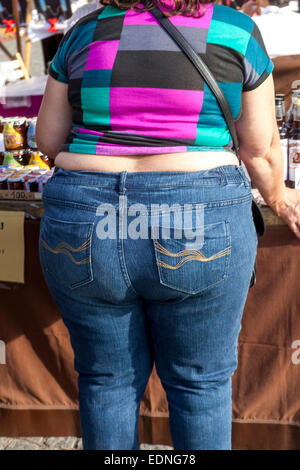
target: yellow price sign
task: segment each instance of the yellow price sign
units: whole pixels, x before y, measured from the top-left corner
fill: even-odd
[[[24,212],[0,211],[0,281],[24,283],[24,258],[25,254],[24,239]]]

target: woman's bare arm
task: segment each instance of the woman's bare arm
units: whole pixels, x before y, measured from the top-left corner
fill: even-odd
[[[284,183],[282,152],[280,146],[280,139],[276,121],[273,77],[271,75],[265,82],[255,89],[251,91],[243,93],[242,100],[243,113],[241,118],[236,124],[240,145],[239,153],[253,182],[260,192],[268,205],[279,215],[283,218],[296,236],[300,239],[300,191],[298,190],[287,188]]]
[[[52,159],[55,158],[61,145],[65,142],[71,128],[72,122],[72,110],[67,97],[68,85],[58,81],[49,76],[48,79],[46,88],[38,116],[36,131],[36,137],[38,146],[41,151]]]

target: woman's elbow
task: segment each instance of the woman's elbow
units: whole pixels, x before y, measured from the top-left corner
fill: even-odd
[[[53,141],[51,140],[51,136],[47,135],[43,130],[43,132],[38,129],[38,127],[37,126],[36,133],[36,140],[39,151],[46,155],[50,158],[54,158],[57,154],[57,150],[53,144]]]
[[[269,160],[272,156],[273,152],[280,147],[280,139],[278,129],[274,129],[273,133],[265,136],[259,135],[259,138],[255,139],[253,135],[252,138],[246,139],[241,143],[239,151],[241,155],[243,154],[244,158],[249,159],[261,158],[262,159]]]
[[[268,159],[268,156],[271,154],[272,150],[272,145],[250,145],[252,146],[247,145],[243,145],[239,147],[239,152],[243,160],[251,160],[259,158],[266,159]]]
[[[39,150],[42,154],[46,155],[50,158],[53,158],[53,150],[49,144],[43,142],[43,141],[36,139],[37,141],[37,145]]]

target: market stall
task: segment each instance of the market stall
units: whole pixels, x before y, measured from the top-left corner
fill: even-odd
[[[15,41],[17,53],[20,55],[27,73],[29,76],[32,42],[41,41],[45,65],[45,72],[47,72],[48,63],[54,56],[64,33],[71,25],[77,11],[80,10],[83,14],[90,9],[90,4],[86,4],[88,0],[0,0],[0,48],[8,59],[13,60],[16,56],[10,52],[6,44],[10,41]],[[22,46],[22,38],[25,38],[25,47]],[[2,86],[1,79],[0,86]]]
[[[22,227],[24,253],[20,252],[16,263],[24,262],[24,277],[22,281],[0,279],[0,436],[55,436],[80,435],[78,404],[77,375],[73,366],[73,355],[67,330],[53,301],[43,278],[38,255],[38,241],[40,221],[43,211],[41,196],[44,183],[51,174],[50,165],[45,156],[39,154],[33,143],[27,140],[25,149],[30,153],[20,155],[12,153],[13,149],[3,149],[11,153],[5,161],[8,172],[26,171],[22,176],[23,188],[10,186],[13,176],[0,178],[0,183],[4,184],[0,190],[0,230],[3,214],[22,213],[24,218]],[[300,301],[297,275],[300,271],[300,242],[292,234],[286,225],[266,206],[264,210],[267,223],[267,233],[259,240],[258,257],[257,284],[250,290],[243,319],[243,324],[239,339],[239,366],[233,378],[233,449],[300,449],[300,400],[298,390],[300,375],[300,325],[298,319],[300,308]],[[154,367],[141,404],[140,415],[140,442],[172,445],[169,428],[167,400]],[[37,115],[47,76],[9,85],[0,91],[0,116],[25,116],[29,127],[31,118]],[[274,72],[276,92],[285,94],[288,107],[292,83],[300,78],[300,40],[293,48],[277,48],[272,56],[275,66]],[[39,29],[31,23],[32,40],[40,34],[55,35],[58,31],[49,31],[49,25]],[[273,11],[263,16],[284,14]],[[269,34],[262,24],[262,34]],[[300,25],[300,14],[296,18]],[[25,156],[28,164],[23,165]]]
[[[243,324],[239,339],[239,366],[233,378],[233,448],[244,449],[300,449],[300,400],[298,389],[300,378],[300,324],[298,320],[300,307],[298,276],[300,269],[300,243],[270,210],[264,209],[269,224],[266,234],[259,242],[258,257],[258,283],[250,291],[243,319]],[[25,222],[25,284],[5,283],[1,284],[0,323],[0,339],[4,342],[0,372],[0,435],[5,436],[80,436],[80,427],[78,407],[77,374],[73,368],[73,356],[68,333],[55,306],[43,279],[37,253],[38,248],[39,220],[42,209],[40,203],[6,202],[1,201],[0,210],[24,210],[27,215]],[[140,409],[140,442],[172,445],[169,430],[167,401],[160,382],[154,370],[148,384]]]

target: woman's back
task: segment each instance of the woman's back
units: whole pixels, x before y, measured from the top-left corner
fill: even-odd
[[[65,36],[49,71],[50,75],[57,80],[68,84],[68,97],[72,107],[72,130],[61,149],[65,152],[111,155],[160,154],[206,150],[226,150],[231,148],[231,138],[217,101],[194,67],[149,11],[121,10],[111,6],[106,6],[82,18]],[[170,21],[175,25],[200,55],[212,71],[230,104],[235,119],[240,117],[242,91],[252,90],[261,84],[272,71],[273,65],[266,52],[260,33],[252,19],[241,13],[226,7],[209,3],[201,6],[202,16],[197,18],[180,15],[171,17]]]

